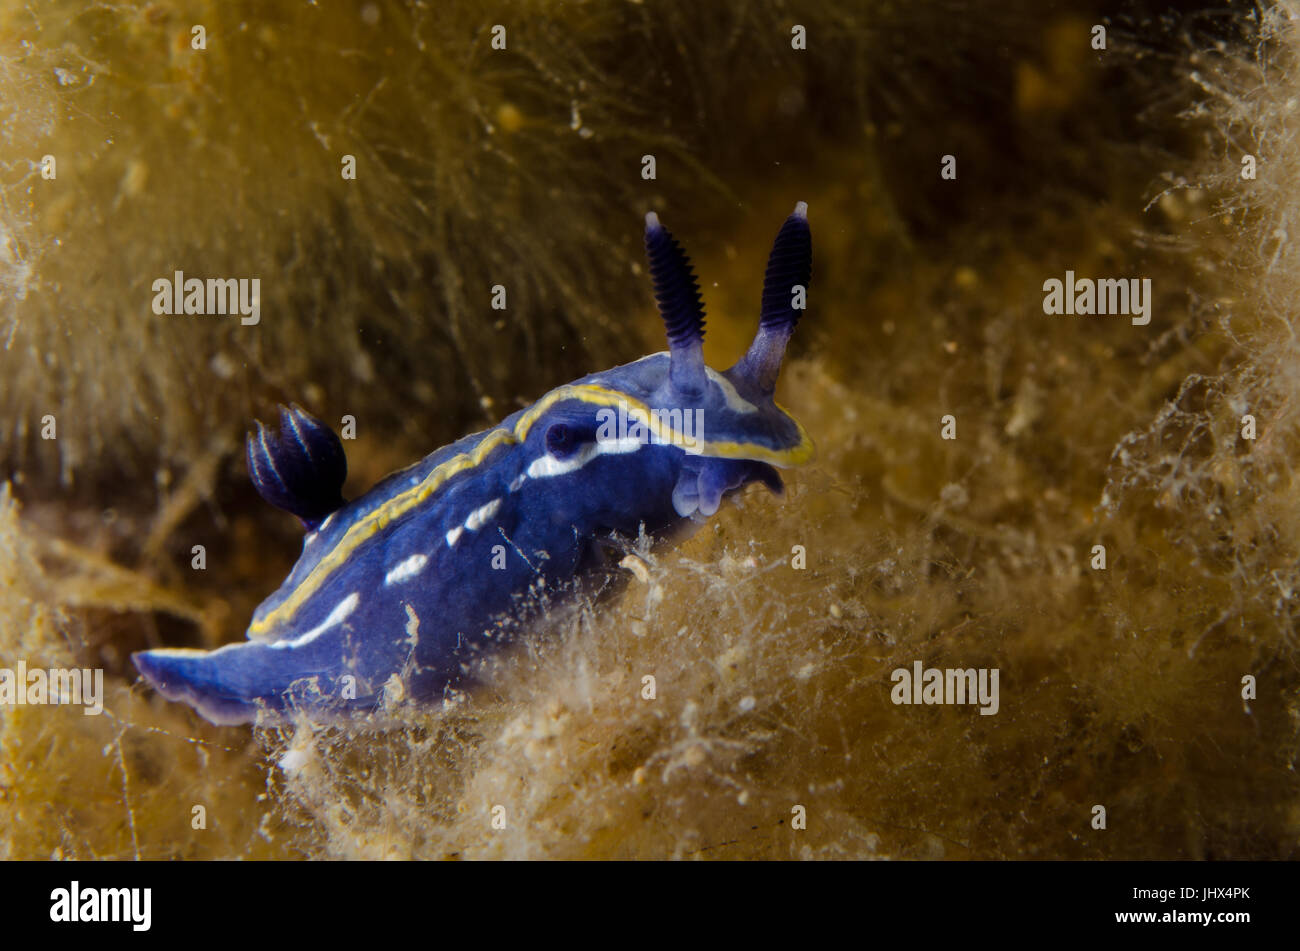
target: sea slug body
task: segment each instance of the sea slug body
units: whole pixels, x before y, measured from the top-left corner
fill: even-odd
[[[666,327],[669,350],[562,385],[488,430],[464,437],[389,477],[349,503],[341,495],[347,465],[341,441],[326,425],[296,406],[282,408],[278,437],[259,425],[246,444],[250,476],[263,498],[299,517],[307,530],[301,556],[282,586],[255,610],[245,641],[212,650],[158,649],[133,654],[136,669],[165,697],[188,703],[213,723],[236,724],[295,710],[361,713],[378,708],[393,677],[401,678],[401,696],[420,702],[438,701],[448,687],[462,681],[471,652],[495,641],[536,594],[559,596],[604,566],[605,553],[618,538],[667,537],[715,513],[726,495],[755,480],[781,492],[777,468],[802,465],[812,456],[812,443],[802,426],[775,403],[774,390],[786,345],[804,308],[811,271],[811,236],[804,202],[783,223],[768,259],[758,329],[747,354],[725,372],[711,369],[703,362],[704,309],[687,255],[652,212],[646,216],[645,244],[658,307]]]

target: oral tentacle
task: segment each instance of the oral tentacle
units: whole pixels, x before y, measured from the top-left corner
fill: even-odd
[[[775,469],[767,464],[753,461],[710,458],[698,462],[692,461],[684,464],[673,492],[673,506],[681,517],[712,516],[718,511],[725,495],[753,481],[759,481],[776,494],[783,493],[783,483]]]
[[[691,467],[684,467],[672,492],[672,502],[674,509],[679,516],[686,518],[693,516],[700,507],[700,500],[698,482],[698,471]]]
[[[715,460],[702,467],[697,479],[697,490],[699,502],[699,510],[703,515],[710,516],[718,511],[725,493],[742,485],[745,480],[747,466],[742,462]]]

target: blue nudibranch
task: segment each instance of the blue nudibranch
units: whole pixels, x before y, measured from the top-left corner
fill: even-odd
[[[784,351],[803,309],[812,256],[806,204],[800,202],[778,232],[767,264],[757,333],[745,356],[727,371],[714,371],[703,362],[704,308],[689,259],[653,212],[646,216],[645,243],[654,290],[671,349],[561,386],[487,431],[462,438],[389,477],[350,503],[341,496],[347,463],[341,442],[327,426],[295,406],[282,411],[278,438],[261,427],[247,438],[250,477],[265,500],[300,517],[307,531],[301,556],[285,582],[254,613],[245,641],[215,650],[159,649],[133,654],[137,669],[164,697],[188,703],[214,723],[251,722],[262,711],[366,711],[380,706],[389,690],[418,702],[435,701],[464,678],[473,650],[502,638],[508,624],[536,594],[561,595],[601,569],[607,548],[642,531],[658,539],[716,512],[724,496],[756,480],[781,493],[776,467],[798,466],[812,458],[812,443],[802,426],[775,403],[774,391]]]

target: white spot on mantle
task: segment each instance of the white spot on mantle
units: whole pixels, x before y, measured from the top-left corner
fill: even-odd
[[[385,585],[392,585],[408,580],[421,572],[428,562],[428,556],[417,553],[405,559],[388,572],[385,577]]]
[[[493,517],[500,508],[502,500],[498,498],[490,501],[476,510],[467,518],[464,526],[467,530],[476,532],[482,528],[485,523]]]

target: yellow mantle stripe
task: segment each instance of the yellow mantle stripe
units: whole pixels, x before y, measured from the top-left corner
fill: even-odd
[[[281,604],[249,627],[249,638],[264,633],[282,619],[292,615],[358,547],[390,524],[424,502],[453,476],[478,466],[497,446],[523,443],[536,420],[557,402],[573,399],[599,406],[625,406],[628,414],[661,439],[680,445],[685,441],[681,434],[654,415],[646,404],[623,393],[594,384],[571,384],[554,389],[526,411],[512,428],[493,429],[468,452],[456,455],[436,467],[418,484],[388,500],[353,524],[299,585]],[[802,465],[812,458],[813,446],[809,435],[796,420],[801,442],[790,450],[775,450],[753,443],[704,440],[701,454],[718,458],[748,459],[785,467]]]

